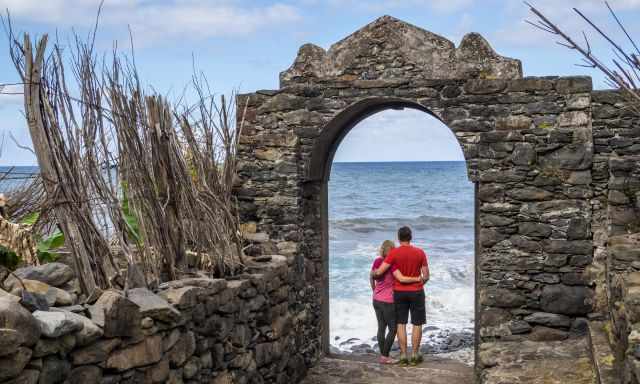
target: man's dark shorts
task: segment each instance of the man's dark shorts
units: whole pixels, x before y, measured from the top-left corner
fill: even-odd
[[[407,324],[408,322],[409,312],[411,315],[411,324],[416,325],[424,325],[426,321],[425,294],[423,290],[418,291],[398,291],[394,292],[394,299],[396,310],[396,320],[398,324]]]

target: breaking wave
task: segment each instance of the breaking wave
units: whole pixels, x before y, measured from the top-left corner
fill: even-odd
[[[396,231],[400,226],[407,225],[416,231],[449,228],[473,228],[473,222],[467,219],[438,216],[421,215],[415,218],[352,218],[340,220],[332,220],[330,223],[331,228],[359,233],[369,233],[379,231]]]

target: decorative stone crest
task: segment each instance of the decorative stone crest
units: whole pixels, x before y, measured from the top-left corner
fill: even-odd
[[[301,47],[295,61],[291,67],[280,74],[281,87],[293,84],[328,81],[383,80],[389,81],[409,79],[470,79],[474,78],[495,79],[518,79],[522,77],[521,61],[498,55],[480,34],[470,33],[464,36],[459,47],[455,47],[454,43],[443,37],[389,16],[383,16],[335,44],[327,51],[313,44],[306,44]]]

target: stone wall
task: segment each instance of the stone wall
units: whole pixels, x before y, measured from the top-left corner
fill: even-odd
[[[241,181],[238,189],[243,223],[254,232],[252,254],[278,253],[293,256],[296,273],[305,277],[307,295],[295,297],[315,310],[306,326],[316,341],[308,356],[328,348],[328,261],[327,182],[333,155],[343,137],[362,119],[384,109],[414,108],[433,115],[448,125],[457,138],[466,159],[469,177],[477,186],[476,326],[480,355],[478,369],[490,369],[498,363],[485,359],[498,342],[547,342],[586,337],[588,317],[598,318],[593,271],[594,230],[603,227],[599,219],[607,210],[594,199],[594,176],[600,183],[605,176],[594,165],[594,135],[592,131],[592,79],[584,77],[555,77],[521,78],[519,61],[498,56],[482,38],[472,36],[464,41],[475,41],[474,59],[466,63],[480,71],[442,73],[420,65],[444,60],[453,68],[463,68],[466,59],[451,52],[458,50],[437,36],[391,18],[381,18],[326,50],[303,45],[293,66],[281,74],[281,89],[240,96],[239,104],[247,107],[239,152]],[[400,34],[406,44],[398,45],[396,35]]]
[[[598,91],[593,93],[593,127],[595,158],[594,163],[594,174],[599,174],[594,180],[594,189],[600,224],[594,232],[594,240],[597,245],[593,277],[598,283],[597,299],[599,311],[605,314],[607,332],[623,374],[623,382],[640,383],[640,199],[640,119],[636,111],[631,108],[629,102],[619,92],[609,91]]]
[[[326,82],[304,86],[289,86],[274,92],[260,92],[248,96],[248,116],[240,150],[242,186],[239,192],[243,202],[243,218],[259,233],[256,251],[288,253],[298,258],[296,264],[312,286],[314,295],[302,299],[323,303],[327,277],[323,205],[325,180],[310,180],[314,149],[331,123],[363,100],[378,100],[382,104],[399,102],[418,109],[424,108],[446,122],[459,139],[467,159],[471,180],[478,184],[479,213],[478,294],[480,299],[479,330],[483,340],[508,339],[558,340],[586,331],[584,317],[592,311],[592,291],[583,273],[592,260],[591,213],[591,183],[592,149],[590,106],[591,81],[587,78],[528,78],[516,80],[443,80],[417,83],[385,81]],[[321,336],[326,331],[320,317],[313,326]]]
[[[141,288],[129,290],[126,296],[119,291],[105,291],[93,305],[79,305],[39,310],[20,304],[20,297],[4,292],[0,298],[0,383],[24,384],[31,383],[49,384],[58,383],[265,383],[295,383],[305,374],[306,364],[299,350],[304,342],[300,328],[308,312],[303,305],[291,300],[293,273],[284,256],[272,256],[252,265],[247,274],[233,280],[212,279],[197,277],[164,283],[157,293]]]

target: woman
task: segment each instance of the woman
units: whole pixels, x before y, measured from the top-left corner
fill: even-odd
[[[393,294],[393,286],[396,278],[403,283],[409,283],[413,282],[417,279],[406,277],[392,267],[384,274],[377,278],[371,276],[370,282],[373,293],[373,305],[376,315],[378,326],[377,339],[379,346],[381,355],[380,360],[380,364],[396,364],[395,360],[389,357],[390,351],[395,340],[397,327],[396,320],[396,315]],[[394,242],[390,240],[385,240],[380,247],[379,255],[372,264],[372,271],[378,269],[388,254],[395,246]]]

